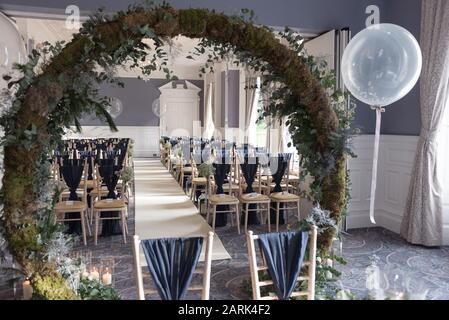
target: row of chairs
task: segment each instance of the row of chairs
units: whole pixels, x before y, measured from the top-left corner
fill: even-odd
[[[283,213],[288,220],[288,213],[295,212],[299,220],[300,218],[299,175],[290,176],[290,161],[281,182],[282,192],[273,192],[275,185],[269,171],[264,169],[259,165],[254,183],[256,192],[250,193],[245,193],[247,186],[238,158],[234,157],[227,177],[227,181],[223,186],[225,195],[217,195],[214,177],[199,177],[194,155],[190,154],[190,158],[187,162],[183,157],[174,156],[170,150],[161,145],[161,160],[183,188],[188,180],[191,186],[190,191],[190,198],[196,205],[201,206],[196,199],[196,193],[200,191],[205,194],[206,202],[206,218],[209,223],[212,217],[212,226],[215,231],[216,214],[232,214],[231,224],[236,223],[238,233],[240,233],[239,213],[244,214],[244,230],[247,231],[248,219],[249,214],[258,214],[268,227],[268,231],[271,232],[271,223],[275,222],[277,231],[279,231],[279,220]],[[275,221],[270,221],[270,209],[275,213]]]
[[[102,199],[108,195],[109,191],[104,185],[103,180],[100,174],[98,165],[94,165],[92,160],[91,166],[94,168],[92,174],[93,179],[88,180],[88,169],[87,158],[84,161],[82,177],[76,192],[79,200],[69,200],[70,192],[66,186],[61,192],[59,200],[54,207],[55,221],[58,223],[79,222],[81,225],[81,231],[84,245],[87,245],[87,235],[92,236],[92,225],[93,227],[94,243],[96,246],[98,242],[99,226],[100,222],[107,220],[120,220],[122,227],[122,235],[125,244],[128,231],[127,221],[128,215],[129,193],[128,185],[123,183],[119,180],[115,191],[119,194],[117,199]],[[52,166],[53,178],[57,182],[65,184],[63,177],[60,173],[60,165],[55,161]],[[118,212],[119,214],[115,216],[102,216],[102,212]],[[79,213],[79,217],[73,217],[73,213]]]
[[[261,289],[274,285],[273,279],[267,280],[265,275],[261,281],[262,274],[269,274],[266,257],[261,249],[257,250],[257,243],[260,237],[249,230],[246,235],[252,288],[252,298],[255,300],[275,300],[280,299],[275,295],[265,295]],[[301,273],[296,279],[296,283],[295,290],[291,293],[290,298],[298,298],[302,297],[308,300],[315,300],[315,281],[316,265],[317,243],[317,226],[312,226],[309,234],[307,247],[306,258],[301,267]],[[204,249],[204,262],[201,264],[197,263],[194,274],[202,275],[202,284],[200,285],[194,283],[189,286],[188,291],[201,292],[201,300],[209,300],[210,294],[210,283],[212,264],[212,253],[214,233],[210,231],[206,238]],[[133,244],[134,267],[137,286],[138,300],[145,300],[145,294],[152,295],[157,294],[159,290],[149,289],[145,290],[144,287],[140,249],[141,245],[141,240],[135,234]],[[160,268],[160,259],[149,260],[147,257],[147,264],[153,265],[153,268]],[[176,283],[177,279],[171,279],[172,283]],[[161,242],[167,239],[159,239]],[[180,246],[174,246],[179,250]],[[180,252],[175,252],[176,256]]]

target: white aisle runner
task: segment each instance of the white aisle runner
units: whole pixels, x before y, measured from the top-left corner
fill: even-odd
[[[167,170],[161,163],[159,159],[134,159],[135,183],[135,223],[136,233],[140,239],[206,236],[212,229],[206,222],[198,212],[198,210]],[[219,237],[216,234],[214,238],[212,260],[232,259],[224,247]],[[141,259],[143,265],[146,259]],[[203,253],[200,259],[203,260]]]

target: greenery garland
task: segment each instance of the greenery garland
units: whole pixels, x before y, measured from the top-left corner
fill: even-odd
[[[305,166],[317,182],[315,190],[315,201],[331,213],[332,218],[338,223],[345,209],[347,201],[346,154],[347,135],[342,134],[345,118],[333,107],[322,81],[295,49],[282,45],[269,28],[257,26],[246,16],[230,16],[203,9],[177,10],[164,3],[156,6],[151,3],[130,6],[126,11],[109,16],[100,11],[89,19],[69,43],[47,44],[32,53],[27,64],[18,66],[24,77],[15,80],[5,77],[13,94],[9,96],[9,107],[0,120],[5,133],[3,140],[5,173],[3,178],[1,227],[7,241],[8,250],[31,281],[40,298],[49,299],[74,299],[79,297],[46,256],[49,245],[59,231],[53,222],[52,211],[56,197],[49,175],[49,165],[46,159],[48,152],[59,144],[66,129],[72,125],[80,127],[78,119],[86,113],[95,114],[109,123],[111,129],[117,130],[106,109],[110,99],[98,96],[97,84],[103,82],[116,82],[114,75],[115,67],[129,63],[131,68],[140,68],[145,76],[158,69],[164,71],[169,80],[178,79],[167,66],[167,55],[162,48],[163,43],[178,35],[203,39],[201,51],[207,46],[221,57],[231,52],[256,70],[263,72],[268,81],[282,84],[277,93],[279,102],[269,112],[276,116],[290,116],[289,127],[295,145],[303,156]],[[328,230],[319,237],[320,249],[325,252],[331,245],[336,230]],[[151,38],[155,44],[154,54],[148,57],[148,48],[142,38]],[[302,146],[310,148],[307,152]]]

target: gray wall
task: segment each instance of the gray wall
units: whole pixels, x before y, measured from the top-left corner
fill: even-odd
[[[420,29],[420,0],[280,0],[276,1],[270,0],[171,0],[170,3],[175,7],[180,8],[199,7],[213,9],[230,14],[238,13],[241,8],[250,8],[255,11],[257,23],[274,26],[283,26],[287,25],[300,28],[305,31],[322,32],[331,29],[349,27],[354,35],[364,28],[366,18],[365,9],[368,5],[375,4],[379,6],[381,11],[381,22],[395,23],[403,26],[409,30],[419,39]],[[388,108],[383,120],[382,133],[387,134],[410,135],[418,135],[420,127],[419,100],[419,90],[417,86],[413,92],[403,99]],[[37,2],[33,0],[0,0],[0,7],[13,7],[18,10],[22,6],[36,7],[32,11],[53,11],[47,8],[59,8],[59,12],[69,4],[77,4],[82,11],[92,11],[103,5],[108,12],[124,9],[134,0],[119,1],[95,0],[41,0]],[[365,105],[359,102],[356,116],[355,125],[361,128],[364,133],[374,133],[374,113]]]
[[[159,98],[160,94],[158,88],[169,82],[165,79],[152,79],[148,82],[135,78],[119,78],[125,84],[124,88],[119,87],[106,84],[101,87],[100,94],[110,97],[115,97],[121,100],[123,105],[123,111],[115,120],[116,125],[121,126],[159,126],[159,117],[152,111],[152,104],[155,99]],[[200,102],[200,118],[203,122],[203,110],[204,98],[203,89],[204,85],[202,80],[187,80],[202,90],[199,92]],[[96,126],[104,124],[97,119],[91,117],[87,117],[81,121],[81,125],[90,126]]]
[[[240,75],[239,70],[230,70],[228,77],[228,128],[239,128],[239,116],[240,94]],[[225,113],[226,109],[225,104],[225,90],[226,74],[224,70],[221,73],[221,127],[225,127]]]
[[[420,108],[420,91],[419,82],[408,95],[393,105],[389,106],[383,119],[383,133],[397,135],[419,135],[421,123]],[[419,41],[420,37],[421,23],[421,0],[395,0],[389,2],[388,7],[386,21],[402,26],[411,32]]]

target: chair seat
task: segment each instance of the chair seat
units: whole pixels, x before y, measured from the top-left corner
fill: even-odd
[[[120,199],[107,199],[103,200],[97,201],[94,203],[94,209],[101,209],[122,208],[126,207],[126,203],[124,200]]]
[[[271,200],[280,202],[285,201],[296,201],[300,200],[300,197],[294,194],[281,192],[277,192],[279,193],[274,193],[270,195]]]
[[[94,180],[87,180],[86,183],[86,188],[88,189],[92,189],[94,188],[95,184]],[[79,187],[81,189],[85,188],[84,187],[84,181],[81,181]]]
[[[221,195],[214,195],[210,196],[209,201],[212,204],[238,204],[239,202],[239,200],[235,197],[229,195],[223,194]]]
[[[99,194],[98,188],[96,188],[90,191],[91,196],[92,195],[98,195],[98,194],[102,195],[106,195],[110,192],[106,189],[101,188],[100,190],[100,192]]]
[[[207,184],[207,179],[204,177],[196,177],[198,178],[193,178],[192,181],[192,183],[197,184],[197,185],[204,184],[204,185]]]
[[[61,195],[64,199],[64,197],[68,197],[70,194],[70,190],[66,189],[61,192]],[[77,189],[76,192],[78,196],[78,197],[82,197],[84,191],[81,189]]]
[[[300,182],[300,178],[297,176],[289,176],[289,184],[298,184]]]
[[[245,194],[241,195],[240,200],[241,202],[246,203],[253,203],[266,202],[270,202],[270,198],[268,196],[256,193],[252,193],[248,194]]]
[[[231,186],[231,190],[239,190],[240,188],[238,184],[232,184]],[[225,191],[229,190],[229,183],[225,183],[224,185],[223,183],[223,187],[222,185],[224,191],[227,192]]]
[[[54,208],[55,211],[68,212],[74,212],[83,211],[87,209],[87,205],[84,202],[80,201],[63,201],[56,203],[56,204]]]

